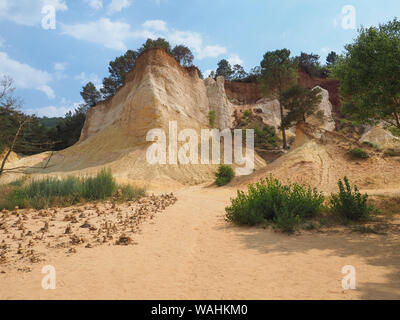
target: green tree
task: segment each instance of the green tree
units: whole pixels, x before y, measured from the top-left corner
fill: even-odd
[[[169,42],[163,38],[159,38],[155,40],[151,39],[147,39],[147,40],[142,46],[139,50],[139,53],[141,53],[146,50],[150,48],[159,47],[165,50],[168,54],[172,54],[171,47]]]
[[[221,76],[223,76],[226,80],[230,80],[233,74],[233,72],[232,68],[230,64],[226,59],[223,59],[218,62],[218,67],[216,71],[216,77]]]
[[[283,121],[283,125],[285,128],[289,128],[295,123],[302,122],[306,123],[306,117],[314,114],[318,106],[321,102],[322,98],[321,93],[321,89],[315,88],[312,90],[303,87],[298,84],[296,84],[283,91],[280,97],[280,102],[285,108],[288,112],[284,117]]]
[[[286,49],[282,49],[266,53],[261,63],[261,75],[259,81],[259,86],[262,93],[265,97],[273,97],[279,100],[283,92],[288,88],[297,83],[298,67],[298,59],[290,57],[290,50]],[[281,124],[280,128],[282,133],[283,148],[287,148],[286,130],[283,124],[284,114],[282,103],[280,103],[280,108]]]
[[[194,55],[193,54],[189,48],[183,45],[177,45],[179,46],[175,46],[172,51],[172,54],[177,61],[183,66],[187,67],[191,66],[194,59]]]
[[[94,107],[101,99],[101,93],[100,93],[92,82],[88,82],[82,89],[80,93],[87,107]]]
[[[299,57],[299,68],[311,76],[320,76],[320,70],[321,68],[319,62],[320,56],[316,54],[310,53],[312,54],[308,54],[301,51],[301,55]]]
[[[232,80],[240,80],[245,78],[249,75],[247,73],[241,65],[237,64],[233,66],[232,75]]]
[[[365,123],[375,123],[381,121],[385,121],[388,125],[400,128],[400,20],[395,19],[378,27],[361,28],[357,37],[353,43],[345,46],[346,53],[338,59],[332,74],[340,80],[340,91],[343,102],[343,112],[349,114],[355,119],[359,120]]]
[[[9,156],[13,152],[28,154],[42,152],[51,148],[52,146],[47,137],[47,131],[39,122],[35,116],[29,116],[20,111],[21,103],[13,94],[15,89],[13,85],[13,80],[9,77],[4,77],[0,83],[0,153],[4,153],[4,156],[0,162],[0,176],[5,170],[12,171],[17,169],[5,169],[5,165]]]
[[[104,78],[103,83],[103,88],[100,89],[104,99],[107,99],[113,96],[119,88],[123,86],[124,82],[124,77],[133,67],[139,54],[137,51],[129,50],[123,55],[118,57],[113,61],[109,62],[109,67],[108,69],[110,74],[109,77]]]
[[[339,56],[338,56],[336,52],[332,51],[328,54],[328,55],[326,59],[327,66],[330,67],[334,67],[337,59],[338,59]]]

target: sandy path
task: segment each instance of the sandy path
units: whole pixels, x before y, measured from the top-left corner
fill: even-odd
[[[235,191],[227,189],[204,189],[200,187],[194,187],[176,193],[179,200],[176,204],[143,225],[142,233],[134,238],[138,245],[125,247],[114,246],[79,249],[77,254],[66,258],[64,253],[55,251],[47,254],[45,264],[53,265],[57,272],[57,290],[45,290],[41,288],[43,263],[34,265],[31,273],[9,272],[0,275],[0,299],[7,299],[93,299],[261,299],[400,299],[400,238],[393,236],[376,236],[353,234],[304,234],[297,236],[289,236],[258,228],[236,228],[223,220],[224,208]],[[344,265],[353,265],[357,271],[357,290],[343,291],[341,284],[342,277],[341,270]]]

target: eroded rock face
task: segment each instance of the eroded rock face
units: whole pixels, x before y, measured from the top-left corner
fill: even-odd
[[[228,99],[225,90],[224,81],[225,83],[224,77],[220,76],[215,80],[211,78],[204,79],[204,83],[207,91],[207,95],[209,100],[209,106],[210,110],[214,110],[216,112],[217,124],[219,129],[224,129],[232,127],[232,119],[233,109],[232,105]]]
[[[332,116],[332,105],[329,99],[329,91],[318,86],[314,88],[319,88],[321,91],[322,100],[319,106],[315,115],[308,117],[307,121],[311,124],[329,131],[335,131],[335,123]]]
[[[318,106],[316,114],[307,118],[307,122],[313,125],[324,129],[330,131],[334,131],[335,125],[332,115],[332,105],[329,99],[329,92],[322,88],[317,86],[316,88],[320,88],[321,90],[322,100],[319,106]],[[263,118],[263,122],[268,125],[274,127],[278,132],[281,121],[280,108],[280,102],[276,99],[270,99],[264,98],[260,100],[255,104],[251,106],[254,112],[258,114]],[[289,135],[295,135],[295,128],[288,129]],[[239,108],[243,109],[243,106],[239,106]]]
[[[374,144],[378,146],[379,148],[384,149],[400,149],[400,138],[393,135],[390,131],[386,130],[381,126],[374,126],[369,130],[365,133],[363,135],[360,140],[360,142],[369,142]]]

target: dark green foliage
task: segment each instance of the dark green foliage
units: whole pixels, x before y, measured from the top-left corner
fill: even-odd
[[[282,49],[266,53],[260,64],[261,66],[261,75],[259,79],[259,84],[260,90],[265,97],[276,97],[278,100],[283,91],[297,83],[298,69],[298,59],[290,57],[290,50],[286,49]],[[287,149],[287,144],[285,127],[281,125],[282,136],[283,140],[283,148]],[[280,104],[281,123],[283,124],[284,112],[282,104]]]
[[[178,45],[173,48],[172,52],[171,52],[175,59],[183,66],[187,67],[192,66],[193,60],[194,60],[194,56],[190,49],[187,47],[183,45]]]
[[[107,99],[113,96],[119,88],[123,86],[124,82],[124,77],[133,67],[139,54],[137,51],[129,50],[123,55],[118,57],[113,61],[109,62],[109,70],[110,76],[103,79],[103,88],[100,89],[104,99]]]
[[[246,109],[243,113],[243,117],[246,118],[250,118],[252,114],[250,110],[248,109]]]
[[[390,127],[389,130],[392,134],[393,135],[395,136],[400,137],[400,128],[394,127]]]
[[[56,127],[64,118],[60,117],[54,117],[50,118],[46,117],[40,117],[42,118],[38,118],[39,123],[44,127],[47,129],[51,129]]]
[[[352,148],[354,149],[350,149],[349,152],[350,156],[354,159],[365,159],[369,158],[368,152],[367,154],[363,149],[359,148]]]
[[[323,194],[310,187],[304,187],[298,184],[283,185],[279,180],[271,177],[259,182],[254,185],[249,185],[247,194],[242,191],[238,191],[236,198],[231,199],[231,206],[226,208],[226,216],[228,220],[240,225],[256,225],[266,221],[274,222],[278,228],[282,229],[287,232],[292,232],[299,222],[305,219],[316,217],[321,211],[323,207],[324,198]]]
[[[5,76],[0,83],[0,153],[1,153],[7,150],[6,156],[11,151],[26,154],[31,154],[45,151],[52,147],[51,141],[49,141],[47,134],[47,129],[41,124],[36,116],[29,116],[20,111],[21,103],[18,98],[13,95],[15,89],[13,86],[13,80],[10,78]],[[5,157],[0,163],[0,176],[3,171]]]
[[[356,185],[352,188],[347,178],[348,177],[344,177],[344,184],[342,180],[338,180],[339,193],[331,195],[331,207],[333,212],[338,215],[343,221],[349,220],[354,221],[365,220],[369,218],[371,213],[374,211],[374,207],[367,205],[368,195],[366,194],[362,195],[359,191]]]
[[[295,84],[281,93],[280,100],[281,104],[289,111],[283,118],[282,125],[286,128],[290,128],[294,124],[301,122],[306,122],[306,117],[314,114],[316,110],[322,99],[321,93],[321,89],[315,88],[311,90],[303,87],[297,84]]]
[[[215,173],[216,181],[217,186],[223,186],[227,184],[232,180],[235,175],[234,171],[231,166],[225,165],[221,165],[218,167],[218,171]]]
[[[79,140],[81,133],[83,127],[85,122],[87,109],[83,104],[72,112],[68,112],[65,117],[63,121],[58,124],[56,128],[50,130],[49,135],[51,141],[55,141],[54,150],[61,150],[66,148],[74,144]]]
[[[72,176],[64,179],[52,178],[48,178],[41,180],[34,180],[25,186],[19,181],[12,185],[13,189],[1,203],[0,208],[13,209],[16,205],[20,208],[30,208],[41,209],[56,205],[66,206],[75,204],[82,201],[91,201],[102,200],[111,198],[119,188],[121,191],[121,199],[126,200],[130,200],[135,199],[144,195],[144,189],[127,186],[118,186],[113,177],[110,170],[102,169],[95,177],[79,178]]]
[[[216,71],[216,77],[221,76],[222,76],[227,80],[231,80],[232,77],[234,72],[230,64],[226,59],[223,59],[218,62],[218,67]]]
[[[339,57],[337,53],[333,51],[331,51],[328,55],[326,59],[327,66],[330,67],[334,67],[338,58]]]
[[[299,68],[308,74],[313,77],[318,77],[321,75],[320,70],[321,68],[319,62],[320,56],[316,54],[310,53],[312,54],[306,54],[308,53],[301,52],[301,53],[298,59],[299,61]]]
[[[234,81],[242,80],[248,77],[248,75],[247,73],[241,65],[237,64],[235,66],[234,64],[232,71],[231,80]]]
[[[163,38],[159,38],[155,40],[151,39],[147,39],[147,40],[142,46],[139,50],[139,53],[141,53],[146,50],[150,48],[159,47],[163,49],[164,49],[165,52],[169,54],[172,54],[171,47],[169,42]]]
[[[276,134],[275,128],[271,126],[265,125],[260,117],[252,114],[251,110],[245,110],[242,117],[237,120],[236,128],[245,129],[254,129],[254,146],[261,149],[268,150],[277,149],[279,140]],[[243,141],[245,144],[245,134],[243,134]]]
[[[337,59],[332,75],[340,80],[340,91],[343,102],[343,106],[342,111],[365,123],[375,123],[383,121],[390,125],[400,129],[400,101],[399,97],[400,87],[400,64],[397,62],[400,61],[400,20],[395,19],[378,27],[361,28],[357,37],[353,43],[345,46],[345,55]]]
[[[101,99],[101,93],[100,93],[92,82],[88,82],[82,89],[81,93],[80,94],[84,101],[87,108],[94,107]]]

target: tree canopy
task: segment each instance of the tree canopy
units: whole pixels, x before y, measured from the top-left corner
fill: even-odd
[[[286,128],[290,128],[294,124],[301,122],[306,122],[306,117],[314,114],[316,110],[322,99],[321,93],[321,89],[315,88],[311,90],[303,87],[297,84],[283,91],[280,97],[280,102],[288,112],[284,117],[283,122],[283,126]]]
[[[133,67],[139,54],[137,51],[129,50],[123,55],[118,57],[114,60],[109,63],[109,68],[108,68],[110,75],[103,80],[103,87],[99,90],[102,94],[104,99],[107,99],[113,96],[116,92],[124,83],[124,77]]]
[[[261,74],[259,84],[260,89],[263,95],[267,97],[274,97],[279,100],[283,92],[297,82],[298,68],[298,58],[290,58],[290,50],[286,49],[267,52],[260,64],[261,66]],[[287,148],[285,126],[283,125],[284,115],[283,107],[281,102],[280,106],[281,126],[283,144],[283,148]]]
[[[189,48],[183,45],[177,45],[179,46],[175,46],[172,51],[172,54],[177,61],[183,66],[188,67],[192,65],[194,59],[194,55],[193,54]]]
[[[343,112],[349,114],[354,118],[366,123],[372,123],[383,121],[389,125],[400,128],[400,20],[395,19],[378,27],[361,28],[357,37],[353,43],[345,46],[345,54],[337,59],[333,73],[340,81],[340,91],[343,102]]]
[[[88,82],[82,89],[80,93],[82,98],[83,98],[86,107],[94,107],[101,99],[101,93],[100,93],[92,82]]]

